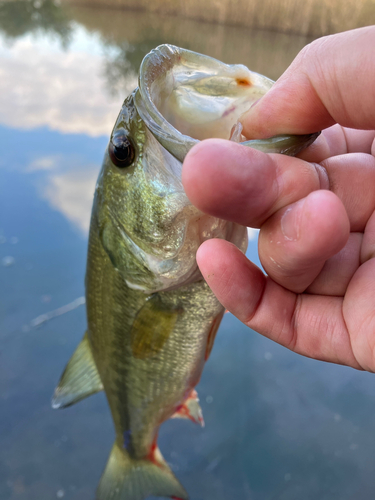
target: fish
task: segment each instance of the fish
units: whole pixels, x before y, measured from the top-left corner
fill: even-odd
[[[181,418],[205,425],[196,389],[225,310],[203,279],[196,262],[196,252],[202,242],[211,238],[220,238],[231,242],[245,253],[247,245],[246,227],[202,213],[191,204],[184,191],[181,180],[182,163],[188,151],[198,142],[209,137],[229,138],[244,145],[267,151],[294,155],[315,140],[316,136],[282,136],[260,141],[248,141],[241,134],[240,116],[271,87],[273,82],[241,65],[228,65],[210,57],[170,45],[161,45],[146,55],[140,67],[139,85],[125,100],[112,131],[96,186],[90,226],[85,284],[86,290],[87,330],[64,370],[53,397],[52,408],[64,408],[104,389],[112,416],[116,438],[96,493],[97,500],[142,500],[151,495],[186,500],[189,496],[161,454],[157,442],[158,431],[162,423],[171,418]]]

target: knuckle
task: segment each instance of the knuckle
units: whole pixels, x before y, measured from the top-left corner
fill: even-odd
[[[324,164],[315,163],[311,163],[312,167],[316,170],[315,171],[318,178],[319,188],[317,189],[331,190],[331,183],[327,170],[324,165]]]
[[[332,52],[332,45],[335,41],[330,35],[316,40],[305,46],[300,53],[299,62],[302,71],[314,89],[317,95],[327,94],[327,89],[331,87],[336,80],[337,74],[335,61],[335,57],[327,59],[324,55]]]

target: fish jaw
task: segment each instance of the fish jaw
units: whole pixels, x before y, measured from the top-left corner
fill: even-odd
[[[129,287],[147,293],[152,293],[162,290],[169,290],[203,279],[194,257],[202,241],[215,237],[232,241],[238,246],[244,248],[246,236],[245,229],[217,218],[205,215],[191,204],[184,191],[181,179],[182,164],[163,146],[145,126],[134,105],[134,93],[125,102],[112,133],[112,137],[122,131],[127,134],[136,149],[134,163],[125,169],[118,168],[113,162],[110,154],[106,153],[97,186],[94,203],[93,216],[96,220],[102,243],[114,266],[121,274]]]
[[[149,129],[166,149],[182,162],[191,148],[201,140],[208,138],[230,138],[232,129],[240,121],[243,114],[273,86],[274,82],[268,78],[250,70],[242,65],[229,65],[210,57],[170,45],[161,45],[146,55],[141,65],[139,77],[139,88],[135,97],[135,103],[139,113]],[[320,133],[302,136],[294,135],[277,136],[267,139],[237,142],[265,152],[279,153],[293,156],[311,144]]]
[[[250,140],[239,143],[245,146],[250,147],[266,153],[277,153],[291,156],[295,156],[304,149],[311,145],[317,138],[320,134],[320,132],[312,134],[288,136],[290,135],[280,135],[272,137],[268,139],[258,140]]]
[[[139,88],[135,97],[135,104],[140,115],[149,129],[166,149],[182,162],[190,149],[201,140],[207,138],[229,138],[231,128],[236,122],[240,115],[271,88],[273,81],[264,76],[251,71],[243,65],[228,65],[211,57],[169,45],[161,45],[149,53],[142,62],[139,77]]]

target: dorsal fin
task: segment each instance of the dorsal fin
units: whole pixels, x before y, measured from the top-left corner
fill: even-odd
[[[86,331],[84,337],[73,354],[66,367],[56,388],[52,401],[52,407],[55,409],[67,407],[91,395],[103,390],[103,386],[93,357],[87,333]]]

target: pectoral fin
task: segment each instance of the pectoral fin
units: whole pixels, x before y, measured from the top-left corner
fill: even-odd
[[[146,359],[158,354],[173,331],[179,314],[182,312],[178,309],[171,310],[165,307],[162,302],[157,292],[148,299],[138,313],[134,321],[131,333],[131,346],[134,357],[141,359]]]
[[[204,422],[202,410],[199,404],[199,400],[198,395],[195,389],[193,389],[190,395],[185,401],[172,416],[171,418],[179,418],[188,419],[204,427]]]
[[[88,337],[86,332],[83,338],[67,365],[62,375],[59,383],[55,391],[52,401],[52,407],[55,409],[67,407],[91,395],[103,390],[103,386],[93,357]]]

